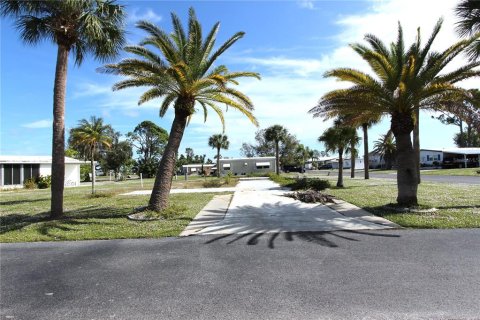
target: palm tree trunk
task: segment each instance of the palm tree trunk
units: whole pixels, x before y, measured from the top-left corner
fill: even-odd
[[[351,178],[355,178],[355,164],[356,156],[355,152],[352,152],[351,157]],[[352,148],[354,147],[352,144]]]
[[[364,179],[369,179],[369,156],[368,133],[368,124],[364,123],[362,125],[364,140]]]
[[[279,175],[279,141],[275,141],[275,147],[276,163],[276,174]]]
[[[391,124],[392,130],[395,136],[397,147],[397,189],[398,187],[397,204],[404,206],[413,206],[418,204],[417,195],[418,183],[417,179],[416,154],[415,154],[410,135],[414,128],[413,118],[411,114],[403,114],[397,113],[392,115],[392,120]]]
[[[93,155],[91,157],[91,163],[92,179],[92,195],[95,194],[95,179],[96,179],[95,175],[95,171],[94,160]],[[93,149],[92,150],[92,154],[93,154]]]
[[[464,121],[460,120],[460,126],[459,124],[460,129],[459,146],[460,147],[465,147],[465,144],[463,140],[464,139],[463,132],[463,122]]]
[[[65,107],[66,85],[69,49],[63,45],[58,46],[54,85],[53,126],[52,153],[52,165],[51,188],[51,207],[50,218],[54,219],[59,218],[63,215],[63,199],[65,172],[65,127],[64,123]]]
[[[415,114],[416,120],[413,133],[413,142],[415,158],[416,170],[418,184],[420,184],[421,180],[420,169],[420,138],[419,133],[420,135],[419,128],[419,119],[420,115],[419,108],[418,105],[415,109]]]
[[[221,148],[217,147],[217,176],[219,179],[220,175],[220,149]]]
[[[337,183],[336,187],[342,187],[342,189],[344,185],[343,184],[343,148],[340,148],[339,151],[339,167]]]
[[[176,110],[170,133],[169,138],[158,168],[152,192],[149,202],[149,209],[153,210],[158,212],[167,208],[172,181],[173,174],[175,167],[176,157],[187,123],[187,116]]]

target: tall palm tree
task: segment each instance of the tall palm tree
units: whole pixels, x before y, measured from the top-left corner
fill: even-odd
[[[411,138],[411,134],[418,119],[415,115],[417,109],[434,109],[436,104],[446,92],[464,92],[464,89],[455,86],[455,82],[480,75],[478,70],[479,62],[471,62],[452,71],[441,74],[447,65],[470,45],[475,39],[463,40],[455,43],[445,50],[440,52],[431,51],[430,48],[440,30],[443,21],[439,20],[425,46],[421,46],[420,32],[418,32],[416,40],[409,48],[405,48],[402,29],[399,24],[397,41],[388,47],[379,39],[373,35],[365,35],[368,46],[357,44],[351,45],[355,52],[368,63],[375,76],[350,68],[339,68],[328,72],[324,75],[353,83],[353,87],[328,92],[310,112],[317,116],[335,117],[340,114],[345,115],[352,115],[366,111],[391,117],[391,129],[395,137],[397,145],[397,162],[398,166],[397,181],[398,192],[397,201],[400,205],[412,206],[418,204],[417,195],[418,184],[417,165],[419,160],[415,154]]]
[[[349,138],[349,144],[345,151],[350,154],[351,158],[351,178],[355,178],[355,169],[356,159],[358,155],[358,151],[357,146],[360,142],[361,138],[358,135],[355,128],[354,128],[353,132],[350,133]]]
[[[76,65],[81,65],[86,54],[92,54],[95,59],[105,61],[116,56],[119,50],[124,45],[124,31],[123,27],[124,13],[123,7],[110,0],[65,0],[61,1],[45,0],[28,1],[16,0],[0,0],[0,15],[5,16],[12,16],[16,21],[16,25],[22,39],[25,43],[34,45],[44,40],[50,40],[58,46],[55,73],[53,103],[52,173],[51,198],[51,218],[60,218],[63,214],[63,199],[65,168],[64,148],[65,144],[65,127],[64,123],[67,71],[69,53],[73,53]]]
[[[343,158],[344,152],[348,147],[351,142],[352,138],[351,138],[355,133],[355,129],[347,126],[343,126],[337,122],[333,126],[324,131],[322,135],[318,139],[319,142],[323,142],[325,146],[327,152],[338,152],[339,158],[339,166],[338,177],[336,187],[343,187]]]
[[[89,121],[85,119],[80,120],[77,127],[70,130],[70,141],[73,147],[84,149],[84,153],[91,162],[92,180],[92,194],[95,194],[95,157],[98,156],[98,151],[107,148],[111,148],[112,138],[112,132],[114,132],[110,125],[104,125],[103,119],[92,116]]]
[[[384,159],[385,163],[385,170],[392,170],[392,165],[395,160],[396,154],[396,144],[393,136],[390,130],[385,134],[380,136],[380,139],[374,142],[374,146],[373,153],[380,156],[380,164]]]
[[[288,133],[287,129],[280,125],[273,125],[265,130],[265,138],[266,140],[272,142],[272,140],[275,144],[276,169],[276,174],[279,175],[279,142],[284,141]]]
[[[220,149],[225,149],[226,151],[229,147],[229,143],[227,135],[223,134],[214,134],[209,138],[208,145],[213,148],[218,150],[217,151],[217,177],[220,177]]]
[[[260,79],[258,73],[248,72],[230,72],[225,65],[214,66],[215,61],[229,48],[243,36],[244,32],[237,32],[218,48],[214,51],[214,46],[219,26],[218,21],[203,40],[202,29],[193,9],[189,9],[188,32],[186,33],[178,17],[172,13],[173,32],[169,34],[157,26],[146,21],[139,21],[136,26],[149,34],[138,46],[126,46],[124,50],[137,56],[137,58],[127,58],[115,64],[108,64],[99,71],[129,77],[113,86],[113,90],[118,90],[134,87],[149,87],[147,91],[143,93],[139,100],[139,104],[158,98],[163,98],[160,108],[159,116],[163,117],[172,105],[174,110],[174,116],[168,141],[161,159],[149,203],[149,208],[156,211],[161,211],[167,207],[175,164],[177,152],[187,125],[196,111],[196,104],[203,112],[205,121],[209,107],[217,114],[224,126],[224,116],[219,104],[238,110],[250,120],[254,125],[258,126],[258,122],[252,113],[254,109],[253,104],[247,96],[229,85],[238,85],[237,79],[243,77],[253,77]]]
[[[458,34],[462,37],[470,37],[476,34],[480,33],[480,1],[476,0],[461,0],[455,8],[455,12],[459,20],[457,21],[456,28]],[[477,60],[480,56],[480,40],[478,39],[467,49],[467,53],[472,61]]]

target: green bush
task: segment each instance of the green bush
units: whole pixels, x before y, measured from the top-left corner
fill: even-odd
[[[80,167],[80,176],[83,177],[83,182],[90,182],[90,180],[91,166],[88,164],[81,164]]]
[[[269,174],[270,179],[279,184],[283,187],[287,187],[293,190],[306,190],[310,189],[318,191],[324,190],[330,187],[330,184],[328,180],[321,179],[315,178],[301,178],[297,179],[274,174]]]
[[[225,184],[228,184],[226,185],[230,184],[233,177],[233,173],[229,171],[224,177]]]
[[[24,188],[29,189],[35,189],[37,188],[37,184],[34,178],[29,178],[31,179],[26,179],[24,182]]]
[[[40,176],[35,179],[36,183],[39,189],[45,189],[50,187],[51,185],[51,175],[46,175],[48,176]]]
[[[223,181],[220,179],[211,179],[203,182],[203,187],[206,188],[217,188],[222,186],[223,185]]]

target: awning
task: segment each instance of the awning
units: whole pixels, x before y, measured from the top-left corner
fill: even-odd
[[[256,162],[256,166],[270,166],[270,162]]]
[[[230,164],[223,164],[223,168],[225,169],[226,168],[230,168]]]

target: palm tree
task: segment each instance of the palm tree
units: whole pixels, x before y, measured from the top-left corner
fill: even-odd
[[[381,135],[379,140],[374,141],[374,146],[373,153],[380,156],[380,162],[385,159],[385,170],[392,170],[392,163],[394,162],[396,155],[396,144],[393,136],[390,130],[386,135]]]
[[[220,177],[220,149],[222,149],[227,150],[229,147],[229,143],[227,135],[221,134],[214,134],[209,138],[208,145],[214,149],[216,148],[217,150],[217,177]]]
[[[111,147],[113,130],[110,125],[103,125],[103,119],[92,116],[89,121],[85,119],[80,120],[77,127],[70,130],[70,141],[73,147],[84,149],[84,153],[91,162],[92,180],[92,194],[95,194],[95,169],[94,162],[99,150]]]
[[[25,43],[34,45],[46,39],[51,41],[58,46],[54,86],[53,105],[52,172],[51,197],[51,218],[60,218],[63,214],[63,199],[65,168],[64,148],[65,144],[65,127],[64,122],[68,58],[70,53],[74,54],[76,66],[81,64],[86,54],[92,54],[95,59],[105,61],[116,56],[119,50],[124,45],[124,32],[123,27],[124,11],[123,7],[110,0],[67,0],[59,1],[39,0],[33,1],[11,0],[0,0],[0,14],[4,16],[8,15],[14,17],[22,39]]]
[[[397,41],[388,47],[379,39],[373,35],[366,35],[365,39],[370,46],[356,44],[351,47],[368,63],[374,72],[375,76],[350,68],[339,68],[328,72],[324,75],[353,83],[353,87],[328,92],[310,112],[317,116],[335,117],[339,115],[353,115],[367,111],[377,115],[389,115],[391,119],[391,128],[397,143],[397,162],[398,166],[397,181],[398,190],[397,201],[400,205],[412,206],[418,204],[417,195],[418,184],[417,165],[420,159],[416,157],[410,136],[418,119],[415,115],[417,109],[434,109],[441,96],[447,92],[464,92],[464,89],[454,86],[456,82],[479,75],[480,71],[475,69],[480,63],[476,62],[469,63],[449,72],[440,75],[449,62],[466,49],[474,40],[463,40],[458,42],[441,52],[430,51],[431,46],[440,30],[442,22],[440,19],[425,46],[421,47],[420,32],[416,40],[408,49],[405,48],[402,29],[399,24]]]
[[[149,34],[138,46],[128,46],[123,49],[139,58],[127,58],[115,64],[108,64],[99,71],[121,75],[129,78],[114,85],[113,90],[118,90],[134,87],[149,87],[147,91],[143,93],[139,100],[139,104],[158,98],[163,98],[160,108],[159,116],[163,117],[172,105],[174,110],[174,117],[170,132],[169,139],[160,162],[149,202],[149,209],[159,211],[165,209],[168,205],[168,199],[171,187],[177,152],[187,125],[196,111],[196,104],[203,112],[205,121],[209,107],[217,114],[224,126],[224,114],[218,103],[239,111],[249,119],[254,125],[258,126],[258,122],[252,113],[254,109],[252,101],[244,94],[228,85],[232,84],[237,85],[237,79],[243,77],[253,77],[260,79],[258,73],[248,72],[229,72],[226,66],[222,65],[214,66],[215,61],[229,48],[245,34],[241,32],[237,32],[217,49],[213,51],[215,41],[219,26],[218,21],[203,40],[202,29],[193,9],[189,10],[188,32],[185,31],[178,17],[172,13],[173,33],[168,34],[157,26],[145,21],[138,22],[136,26]],[[155,53],[157,49],[160,54]]]
[[[361,139],[358,135],[355,128],[352,129],[355,129],[351,133],[349,137],[349,144],[345,151],[350,154],[351,158],[351,178],[355,178],[355,164],[358,153],[357,145],[358,145]]]
[[[280,125],[273,125],[265,130],[265,137],[266,141],[272,142],[272,140],[275,144],[276,169],[276,174],[279,175],[279,143],[285,139],[287,135],[288,134],[287,129]]]
[[[456,26],[457,33],[462,37],[470,37],[476,34],[480,33],[480,1],[476,0],[461,0],[459,4],[456,6],[455,11],[456,14],[459,19]],[[467,53],[472,61],[477,60],[480,56],[480,40],[478,39],[467,49]]]
[[[331,127],[324,131],[322,135],[318,139],[319,142],[323,142],[325,146],[327,152],[338,152],[339,158],[339,166],[338,177],[336,187],[343,187],[343,156],[344,152],[350,144],[352,139],[352,135],[356,134],[355,129],[351,127],[343,126],[338,122],[336,122],[333,127]]]

